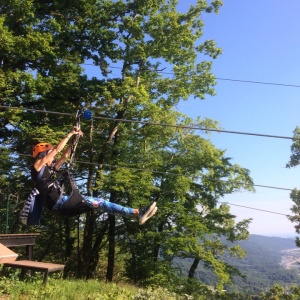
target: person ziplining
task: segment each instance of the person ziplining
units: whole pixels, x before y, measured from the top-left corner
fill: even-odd
[[[65,178],[61,179],[58,172],[67,159],[74,153],[74,141],[84,135],[78,126],[74,126],[70,132],[55,146],[48,142],[36,144],[33,148],[32,155],[36,159],[31,169],[31,175],[35,188],[31,194],[31,203],[24,206],[21,215],[21,219],[24,224],[31,225],[38,225],[43,203],[55,214],[67,217],[80,214],[92,210],[99,209],[110,214],[118,214],[127,217],[137,218],[141,226],[157,212],[156,202],[151,203],[148,207],[134,208],[127,207],[98,198],[81,195],[72,179],[68,178],[71,181],[72,191],[71,195],[64,195],[64,184]],[[74,140],[65,148],[72,136]],[[62,151],[61,155],[57,160],[56,157]],[[67,171],[65,176],[70,177],[70,175]]]

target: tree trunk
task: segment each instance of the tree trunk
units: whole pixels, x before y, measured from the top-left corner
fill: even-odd
[[[90,263],[87,270],[86,279],[88,279],[92,278],[93,274],[96,270],[99,259],[99,252],[101,248],[104,236],[105,236],[108,226],[108,222],[105,222],[101,228],[97,236],[92,250],[90,259]]]
[[[65,219],[64,221],[65,229],[65,242],[66,246],[65,253],[64,261],[67,261],[70,256],[71,256],[74,244],[74,238],[71,238],[71,231],[69,219]]]
[[[91,213],[87,213],[84,230],[82,246],[80,252],[80,259],[78,263],[78,277],[81,278],[86,278],[88,271],[90,263],[91,256],[91,252],[93,245],[93,237],[95,225],[95,215],[92,211]]]
[[[114,266],[115,258],[115,216],[113,215],[109,215],[109,234],[108,239],[109,243],[108,256],[108,263],[106,276],[106,280],[107,282],[111,282],[113,279]]]
[[[198,258],[195,258],[194,261],[191,266],[189,272],[188,277],[190,278],[194,278],[195,272],[195,271],[197,268],[200,261]]]
[[[155,261],[157,261],[159,256],[159,253],[161,245],[160,240],[159,242],[155,242],[155,241],[154,239],[153,253],[153,257]],[[165,224],[160,223],[158,226],[158,231],[159,233],[163,232],[163,225]]]

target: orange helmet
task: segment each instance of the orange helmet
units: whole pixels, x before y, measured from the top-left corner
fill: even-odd
[[[33,148],[32,153],[34,158],[35,157],[36,158],[39,154],[40,153],[47,152],[45,151],[52,150],[54,148],[52,144],[48,143],[40,143],[36,144]]]

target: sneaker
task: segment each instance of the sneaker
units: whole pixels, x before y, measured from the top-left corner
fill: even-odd
[[[138,215],[139,225],[140,225],[144,224],[147,220],[151,218],[157,211],[156,202],[153,202],[152,204],[146,207],[140,208],[139,211],[139,217]]]

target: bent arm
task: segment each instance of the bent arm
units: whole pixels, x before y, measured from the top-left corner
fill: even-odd
[[[59,170],[63,164],[67,159],[70,156],[71,152],[72,145],[68,145],[68,146],[64,151],[61,156],[57,161],[55,164],[55,170]]]
[[[40,171],[43,166],[50,162],[51,163],[57,154],[63,150],[67,143],[70,138],[75,134],[82,136],[83,134],[81,130],[77,127],[74,127],[70,133],[59,142],[57,146],[55,146],[53,150],[47,154],[44,158],[40,159],[35,162],[34,167],[37,171]],[[58,170],[66,160],[70,154],[71,152],[71,145],[69,145],[64,151],[60,158],[58,160],[55,165],[55,169]]]

